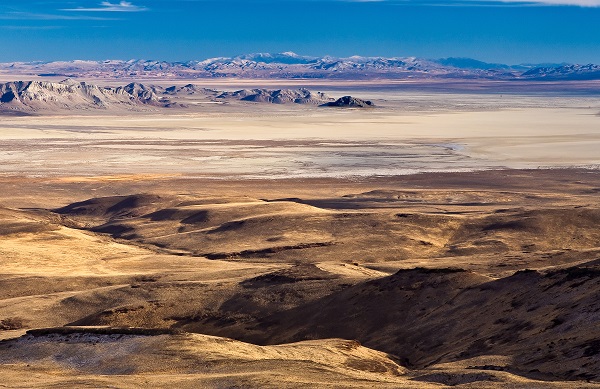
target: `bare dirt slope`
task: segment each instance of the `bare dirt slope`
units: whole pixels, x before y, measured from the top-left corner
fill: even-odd
[[[0,338],[0,369],[7,385],[14,387],[95,386],[118,383],[123,386],[293,387],[309,385],[340,387],[506,387],[593,387],[600,378],[599,316],[600,210],[597,198],[600,176],[589,170],[540,170],[437,174],[358,180],[217,181],[164,177],[39,179],[1,178],[0,219]],[[57,328],[25,334],[27,329]]]

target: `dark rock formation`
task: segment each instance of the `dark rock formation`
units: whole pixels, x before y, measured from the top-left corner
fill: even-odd
[[[330,102],[322,105],[324,107],[337,107],[358,108],[363,108],[374,107],[374,104],[370,101],[360,99],[350,96],[345,96],[340,98],[334,102]]]

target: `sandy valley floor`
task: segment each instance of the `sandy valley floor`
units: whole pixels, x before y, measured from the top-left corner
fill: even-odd
[[[5,387],[246,387],[567,388],[600,387],[600,201],[600,101],[590,96],[515,95],[511,96],[363,90],[361,96],[374,99],[379,108],[364,111],[247,104],[214,105],[197,102],[201,109],[115,115],[81,112],[73,115],[6,117],[0,122],[0,351],[0,373]]]
[[[592,97],[578,97],[420,94],[409,92],[398,93],[367,91],[345,91],[360,94],[377,101],[378,108],[366,110],[331,109],[307,106],[246,103],[216,104],[199,99],[189,100],[199,107],[112,115],[87,112],[57,116],[5,117],[0,124],[0,174],[69,176],[74,175],[149,174],[181,174],[186,176],[232,178],[339,177],[406,174],[424,171],[466,171],[490,168],[516,168],[600,166],[600,102]]]

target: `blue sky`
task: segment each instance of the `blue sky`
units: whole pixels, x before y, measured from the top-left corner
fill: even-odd
[[[100,59],[157,59],[179,61],[256,52],[274,52],[291,51],[308,55],[416,56],[425,58],[470,57],[486,61],[507,63],[548,62],[600,63],[600,0],[479,1],[474,0],[229,0],[0,0],[0,62],[43,60]]]

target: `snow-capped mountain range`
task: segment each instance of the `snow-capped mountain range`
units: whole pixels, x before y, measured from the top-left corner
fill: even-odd
[[[264,53],[247,54],[234,57],[220,57],[198,61],[176,62],[149,60],[62,61],[50,62],[20,62],[0,64],[0,73],[39,76],[51,76],[119,79],[136,77],[185,79],[225,77],[248,78],[273,78],[296,79],[300,78],[353,79],[459,78],[476,79],[484,79],[569,80],[600,79],[600,66],[592,64],[583,65],[569,64],[536,64],[509,65],[488,63],[468,58],[448,58],[433,60],[411,57],[367,57],[355,56],[344,58],[303,56],[290,52],[276,54]]]

